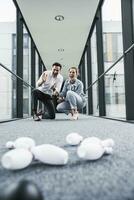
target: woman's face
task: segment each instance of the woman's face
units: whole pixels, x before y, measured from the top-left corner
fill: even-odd
[[[72,80],[72,78],[77,78],[77,73],[75,69],[69,69],[69,76]]]

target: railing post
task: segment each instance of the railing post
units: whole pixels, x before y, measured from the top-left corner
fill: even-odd
[[[17,56],[17,60],[16,64],[17,62],[16,71],[17,75],[21,77],[23,80],[23,24],[22,17],[18,9],[17,10],[17,53],[16,51]],[[17,114],[17,118],[23,118],[23,82],[19,79],[17,79],[17,87],[16,102],[17,106],[16,104],[17,111],[16,116]]]

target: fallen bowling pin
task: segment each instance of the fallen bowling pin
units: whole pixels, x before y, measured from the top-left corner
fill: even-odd
[[[72,145],[78,145],[83,139],[83,137],[77,133],[73,132],[75,133],[71,133],[66,136],[66,140],[67,144]]]
[[[15,148],[14,147],[14,142],[12,141],[8,141],[6,144],[6,148],[11,149]]]
[[[110,155],[108,154],[113,154],[113,148],[111,147],[104,147],[104,154]]]
[[[17,183],[15,183],[6,188],[4,194],[5,192],[4,199],[1,200],[43,200],[43,196],[37,185],[31,181],[25,180],[23,180]]]
[[[84,159],[87,160],[96,160],[100,158],[101,158],[105,151],[104,149],[100,144],[96,143],[92,144],[94,143],[90,143],[90,146],[89,143],[88,143],[84,145],[80,145],[77,150],[77,153],[79,157]]]
[[[101,141],[99,138],[95,137],[87,137],[89,138],[85,138],[82,142],[81,145],[85,145],[84,146],[88,144],[95,144],[93,143],[98,144],[100,145]]]
[[[26,149],[14,149],[6,153],[2,156],[1,162],[3,167],[7,169],[15,170],[22,169],[26,167],[32,162],[33,156],[31,152]]]
[[[13,148],[22,148],[29,149],[35,146],[35,142],[32,138],[28,137],[19,137],[21,138],[17,138],[14,142],[10,141],[6,143],[6,147],[10,149]]]
[[[114,147],[115,143],[113,139],[109,138],[108,139],[102,140],[101,143],[103,147]]]
[[[42,144],[44,145],[40,145],[32,148],[31,151],[35,158],[36,159],[44,163],[54,165],[63,165],[67,164],[68,160],[68,153],[63,149],[54,145],[48,144]]]

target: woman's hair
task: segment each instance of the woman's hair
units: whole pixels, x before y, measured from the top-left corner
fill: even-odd
[[[72,69],[74,69],[75,70],[77,75],[78,75],[78,69],[75,67],[71,67],[70,66],[69,71]]]

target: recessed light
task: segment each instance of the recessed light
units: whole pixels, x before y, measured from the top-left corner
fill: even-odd
[[[63,48],[59,48],[58,50],[59,52],[63,52],[65,50]]]
[[[63,21],[64,20],[64,16],[60,15],[56,15],[58,16],[55,16],[55,20],[59,21]]]

